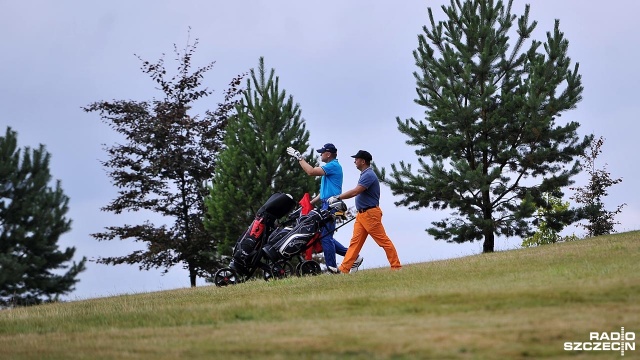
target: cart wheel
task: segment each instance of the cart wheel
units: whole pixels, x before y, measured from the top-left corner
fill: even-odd
[[[272,265],[271,268],[271,272],[272,278],[276,279],[280,279],[288,277],[292,275],[294,270],[292,265],[288,262],[284,261],[280,262],[278,262]]]
[[[301,276],[300,268],[301,268],[302,261],[301,261],[297,263],[295,267],[294,272],[296,276]]]
[[[263,278],[265,281],[269,281],[273,279],[272,270],[263,270]]]
[[[300,264],[300,276],[313,275],[318,275],[321,273],[321,269],[320,264],[313,260],[308,260]]]
[[[233,269],[227,268],[222,268],[215,273],[214,278],[214,282],[217,287],[221,287],[230,285],[234,285],[238,283],[238,279],[237,275]]]

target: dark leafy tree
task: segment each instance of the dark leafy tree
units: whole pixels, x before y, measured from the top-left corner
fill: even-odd
[[[295,103],[292,96],[279,89],[279,80],[273,68],[267,75],[264,65],[264,59],[260,57],[257,71],[252,69],[241,101],[237,108],[237,113],[229,122],[224,141],[225,147],[220,156],[213,180],[209,196],[206,201],[208,212],[206,225],[216,239],[224,239],[224,243],[218,248],[221,254],[229,254],[237,239],[251,222],[257,211],[274,192],[289,193],[297,200],[306,192],[313,193],[316,188],[315,179],[302,171],[296,161],[292,161],[286,153],[286,147],[291,146],[304,153],[309,149],[309,137],[299,104]],[[314,167],[316,163],[312,148],[306,159]]]
[[[102,163],[113,183],[119,190],[117,197],[101,210],[117,214],[144,211],[162,216],[169,225],[152,223],[148,220],[142,223],[107,227],[104,232],[92,234],[99,241],[127,239],[145,243],[147,249],[134,251],[128,255],[99,258],[97,263],[110,264],[139,264],[140,269],[163,268],[166,273],[173,265],[180,264],[188,270],[191,287],[196,286],[196,278],[210,276],[210,272],[217,268],[215,253],[218,242],[205,231],[203,221],[205,213],[204,197],[208,194],[205,183],[213,174],[221,147],[224,130],[237,102],[234,98],[241,93],[240,86],[243,75],[234,78],[225,92],[224,101],[218,105],[215,111],[207,111],[204,116],[189,116],[188,112],[194,102],[213,93],[201,85],[206,72],[212,69],[214,62],[190,73],[194,52],[198,43],[197,39],[193,45],[188,45],[182,53],[174,46],[179,64],[176,74],[169,80],[162,57],[156,64],[142,60],[142,71],[150,76],[164,94],[164,99],[150,101],[129,101],[96,102],[83,109],[88,112],[99,112],[104,122],[124,137],[126,143],[105,147],[109,159]]]
[[[616,184],[621,182],[623,178],[612,179],[610,174],[606,169],[606,163],[602,169],[597,169],[595,163],[597,158],[602,152],[601,148],[605,140],[601,137],[593,140],[588,151],[582,156],[585,162],[585,168],[589,175],[589,183],[583,187],[569,188],[576,192],[572,198],[576,202],[583,205],[583,217],[587,220],[587,224],[580,224],[587,232],[587,237],[599,236],[609,234],[615,232],[614,226],[620,223],[614,220],[616,215],[620,213],[626,204],[624,203],[620,205],[613,211],[606,210],[603,200],[608,194],[607,189]]]
[[[560,30],[558,20],[544,43],[536,40],[528,41],[538,23],[529,21],[529,5],[520,17],[511,14],[512,0],[505,6],[502,1],[476,0],[472,1],[453,1],[442,9],[447,19],[436,23],[431,8],[428,12],[430,24],[418,38],[419,45],[414,55],[419,71],[414,73],[417,83],[417,103],[425,108],[426,120],[396,119],[399,131],[409,137],[407,144],[417,148],[419,170],[415,174],[410,163],[392,164],[390,177],[386,178],[384,168],[376,169],[395,195],[404,196],[396,204],[415,209],[430,207],[437,210],[451,209],[451,217],[436,222],[426,231],[437,239],[461,243],[484,239],[482,252],[493,252],[495,235],[524,237],[531,235],[530,224],[525,220],[541,207],[551,208],[542,194],[556,191],[571,184],[571,177],[579,172],[579,162],[573,159],[583,153],[592,137],[588,136],[581,140],[577,136],[578,122],[558,122],[561,113],[575,108],[583,90],[577,64],[573,67],[567,54],[569,43]],[[571,214],[562,213],[562,219],[572,219]]]
[[[37,150],[25,147],[22,153],[17,147],[17,133],[8,127],[5,136],[0,138],[0,307],[32,305],[57,300],[59,296],[73,291],[79,273],[85,270],[86,257],[71,266],[64,264],[72,260],[76,249],[71,247],[59,252],[57,244],[60,236],[71,230],[71,220],[66,218],[69,198],[64,194],[59,179],[52,188],[49,167],[50,155],[42,144]]]

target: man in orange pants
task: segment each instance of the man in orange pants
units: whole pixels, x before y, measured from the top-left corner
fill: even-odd
[[[356,187],[339,195],[327,199],[329,203],[354,197],[357,211],[356,219],[354,225],[352,238],[342,263],[338,268],[343,273],[349,273],[354,261],[355,261],[368,235],[370,235],[378,245],[384,249],[392,270],[400,270],[401,266],[395,246],[388,237],[381,221],[382,216],[382,212],[379,206],[380,190],[379,180],[370,166],[372,158],[370,153],[360,149],[358,153],[352,156],[357,169],[361,171],[360,178]]]

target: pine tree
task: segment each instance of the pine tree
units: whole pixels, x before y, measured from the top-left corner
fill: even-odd
[[[179,64],[177,74],[170,79],[166,79],[167,74],[162,57],[156,64],[143,60],[142,70],[156,82],[164,93],[164,99],[147,102],[126,101],[96,102],[83,109],[88,112],[99,111],[104,122],[125,137],[125,144],[118,144],[105,148],[110,160],[102,162],[114,184],[119,189],[118,196],[101,210],[116,213],[144,211],[149,214],[161,215],[171,225],[157,224],[147,221],[139,224],[107,227],[104,232],[92,234],[99,241],[131,239],[146,244],[146,250],[137,250],[127,255],[101,258],[96,262],[106,264],[140,264],[140,269],[163,268],[167,271],[176,264],[181,264],[189,273],[190,286],[195,287],[197,277],[208,277],[218,267],[215,256],[216,242],[204,229],[206,182],[214,171],[225,128],[236,103],[235,97],[240,94],[241,75],[233,79],[225,93],[224,102],[219,104],[215,112],[207,111],[204,117],[190,116],[188,112],[196,101],[211,94],[210,90],[201,87],[204,74],[213,68],[213,62],[190,73],[192,60],[198,41],[181,52],[174,48]]]
[[[585,161],[585,166],[586,170],[590,176],[588,186],[571,188],[570,189],[576,191],[572,199],[583,206],[582,211],[582,217],[587,220],[587,224],[578,224],[587,230],[587,237],[599,236],[609,234],[615,232],[614,226],[619,223],[614,220],[615,216],[620,213],[626,204],[624,203],[620,205],[613,211],[606,210],[603,200],[608,194],[607,189],[612,186],[621,182],[623,178],[612,179],[610,174],[606,169],[606,165],[601,169],[597,169],[595,165],[595,161],[602,151],[601,148],[605,140],[601,137],[596,140],[593,140],[588,151],[582,156]]]
[[[414,174],[410,163],[392,164],[390,178],[386,178],[384,168],[377,171],[395,194],[404,198],[396,203],[414,209],[430,207],[437,210],[452,209],[451,217],[436,222],[427,230],[435,239],[462,242],[484,239],[483,252],[493,252],[495,235],[524,237],[531,235],[530,224],[526,221],[539,207],[550,208],[542,194],[568,186],[579,171],[578,160],[566,170],[566,166],[582,153],[593,136],[588,136],[581,140],[577,137],[578,122],[562,124],[558,121],[561,114],[576,107],[583,90],[577,62],[572,69],[568,51],[568,41],[560,30],[558,19],[544,44],[533,39],[526,49],[526,44],[537,24],[529,21],[529,4],[520,17],[511,14],[512,0],[505,6],[501,0],[455,1],[442,8],[448,20],[435,23],[431,8],[429,12],[430,29],[425,25],[414,55],[419,71],[414,73],[417,83],[417,103],[425,108],[425,121],[396,119],[399,131],[409,137],[407,144],[417,147],[419,171]],[[569,214],[562,214],[564,219],[570,219]]]
[[[65,217],[68,210],[68,197],[64,195],[59,179],[54,187],[50,186],[51,178],[49,167],[50,155],[42,144],[38,149],[24,148],[22,154],[17,145],[17,133],[8,127],[5,136],[0,138],[0,306],[31,305],[57,300],[59,296],[73,291],[79,273],[85,270],[86,257],[70,266],[65,264],[73,258],[75,251],[73,247],[67,248],[62,252],[58,250],[57,243],[61,235],[71,230],[71,221]],[[63,274],[59,270],[68,268]]]
[[[237,107],[237,114],[230,120],[224,140],[225,148],[221,154],[213,179],[210,195],[206,201],[208,212],[206,225],[215,238],[224,242],[219,248],[220,254],[229,254],[237,239],[251,222],[258,210],[273,193],[279,192],[291,194],[294,199],[300,199],[305,192],[313,193],[316,189],[315,179],[306,175],[295,161],[291,161],[286,154],[286,147],[291,146],[304,153],[309,149],[309,137],[299,104],[294,104],[293,97],[279,90],[279,78],[274,76],[276,70],[272,69],[267,76],[264,65],[264,60],[261,56],[257,70],[251,69],[246,88],[243,93],[243,99]],[[306,159],[311,164],[316,164],[312,149]]]

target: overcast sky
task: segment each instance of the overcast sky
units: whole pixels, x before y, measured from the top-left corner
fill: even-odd
[[[355,187],[359,174],[350,157],[360,149],[370,150],[377,165],[387,167],[402,160],[415,163],[414,148],[405,146],[406,137],[398,132],[395,118],[423,118],[424,109],[416,105],[413,55],[422,26],[428,23],[427,8],[431,7],[437,20],[444,19],[440,6],[448,1],[403,0],[399,1],[368,0],[276,1],[113,0],[109,2],[29,0],[0,0],[0,129],[4,135],[7,125],[17,131],[19,147],[45,145],[52,156],[51,171],[53,178],[61,180],[64,192],[70,197],[69,218],[73,219],[72,230],[62,236],[59,245],[76,247],[76,258],[124,255],[139,247],[138,243],[114,241],[100,243],[90,236],[112,224],[137,221],[138,215],[115,216],[100,211],[116,194],[99,161],[107,159],[101,144],[113,144],[117,135],[101,121],[97,113],[85,114],[80,108],[98,100],[150,100],[161,95],[150,78],[141,72],[138,57],[154,62],[165,54],[167,70],[175,69],[173,45],[183,48],[190,38],[201,41],[195,54],[194,69],[215,60],[216,64],[205,78],[205,84],[216,92],[195,108],[192,116],[214,108],[232,77],[256,67],[260,56],[264,56],[266,68],[275,68],[280,84],[300,105],[315,149],[328,141],[337,145],[345,174],[344,191]],[[568,56],[579,63],[585,90],[577,109],[563,114],[559,121],[578,121],[580,137],[591,133],[606,138],[597,167],[607,166],[613,178],[623,177],[623,182],[611,188],[605,204],[611,210],[621,203],[628,203],[618,218],[617,231],[640,230],[640,193],[636,187],[639,171],[638,150],[638,73],[640,1],[632,0],[613,0],[606,3],[577,0],[514,1],[514,13],[521,14],[527,2],[532,3],[530,18],[539,22],[534,38],[544,41],[556,18],[570,43]],[[482,251],[482,242],[459,245],[434,240],[423,230],[447,214],[426,209],[418,212],[394,206],[395,199],[383,185],[381,204],[384,224],[404,264],[476,254]],[[178,266],[162,277],[161,271],[139,271],[137,266],[108,266],[89,262],[69,300],[188,287],[188,274]],[[363,248],[364,268],[389,266],[383,252],[370,238]],[[518,248],[520,239],[497,239],[496,251]],[[346,225],[335,237],[348,246],[352,227]],[[576,177],[577,187],[587,184],[587,176]],[[583,236],[584,230],[572,226],[567,231]]]

